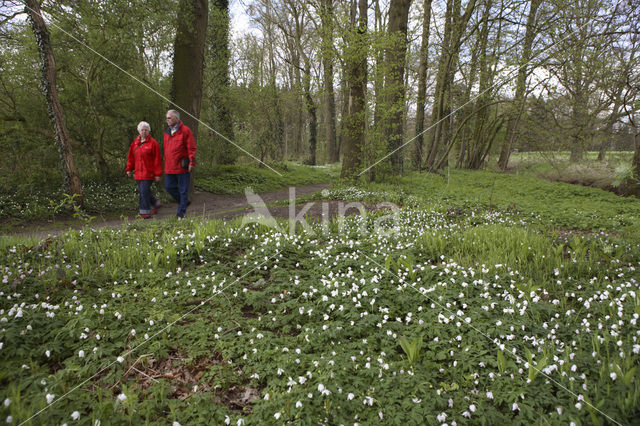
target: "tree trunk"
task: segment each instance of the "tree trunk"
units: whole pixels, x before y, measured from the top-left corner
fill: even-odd
[[[48,31],[40,10],[38,0],[26,0],[26,11],[31,21],[42,62],[42,84],[47,103],[48,113],[53,125],[55,137],[60,156],[65,178],[64,183],[65,188],[74,198],[74,202],[78,205],[82,205],[83,199],[81,180],[75,164],[62,107],[59,101],[56,82],[57,76],[55,61]]]
[[[451,108],[450,103],[450,88],[462,41],[462,37],[476,4],[476,0],[469,0],[463,15],[460,15],[461,4],[459,0],[448,0],[445,15],[445,26],[442,51],[439,61],[432,119],[433,130],[430,134],[430,141],[426,161],[426,167],[431,171],[436,163],[437,153],[443,148],[443,133],[449,133],[445,128],[444,120]]]
[[[305,55],[304,58],[305,67],[304,72],[304,82],[305,106],[307,111],[309,123],[309,156],[307,162],[310,165],[316,165],[317,130],[317,114],[316,112],[317,108],[311,93],[311,72],[309,60]]]
[[[341,178],[355,179],[359,169],[366,128],[366,99],[368,42],[367,37],[367,0],[358,0],[357,9],[355,0],[353,0],[351,10],[351,36],[347,45],[346,60],[347,77],[349,86],[349,106],[348,115],[345,119],[345,130],[343,152],[344,152]],[[356,29],[356,19],[358,23]]]
[[[229,44],[229,0],[213,0],[211,10],[212,15],[208,45],[210,62],[210,73],[212,77],[212,85],[209,97],[210,107],[214,114],[213,121],[213,126],[223,137],[213,132],[213,138],[216,148],[216,164],[233,164],[238,154],[236,148],[229,142],[234,140],[233,124],[229,107],[229,61],[230,57]]]
[[[634,129],[634,137],[633,135],[635,149],[633,158],[632,159],[632,171],[633,177],[636,181],[636,184],[640,179],[640,147],[639,134],[637,129]]]
[[[338,158],[343,151],[344,142],[346,131],[346,118],[348,117],[349,105],[349,87],[346,74],[346,66],[343,66],[343,74],[341,80],[341,85],[340,90],[342,102],[341,109],[340,121],[339,126],[339,132],[337,144],[337,152]]]
[[[324,85],[325,107],[325,117],[327,156],[328,163],[334,163],[339,161],[338,150],[336,144],[336,113],[334,87],[334,74],[333,61],[334,57],[333,50],[333,30],[334,26],[333,21],[333,0],[322,0],[321,7],[322,46],[323,79]]]
[[[181,112],[181,121],[192,130],[194,136],[197,140],[202,97],[205,43],[208,20],[208,0],[180,0],[176,37],[174,44],[173,73],[172,91],[173,107]],[[195,185],[194,172],[192,172],[190,182],[189,194],[192,195]]]
[[[575,91],[571,100],[572,102],[570,138],[571,142],[569,162],[577,162],[582,160],[584,156],[585,146],[585,134],[586,122],[588,113],[585,109],[584,99],[582,87],[578,86],[577,90]]]
[[[196,139],[198,135],[198,123],[201,107],[205,44],[208,19],[208,0],[181,0],[179,7],[176,37],[174,45],[173,76],[172,96],[174,107],[181,112],[181,119],[192,131]]]
[[[513,105],[508,120],[507,129],[498,162],[498,167],[503,171],[507,169],[510,156],[514,140],[517,133],[518,124],[520,120],[521,112],[526,101],[526,79],[530,73],[527,65],[530,59],[532,46],[536,33],[536,17],[537,11],[543,0],[531,0],[530,5],[529,14],[527,20],[523,50],[518,71],[515,96]]]
[[[487,58],[489,27],[489,16],[493,1],[487,0],[482,18],[482,26],[479,35],[479,67],[480,71],[479,86],[479,94],[475,101],[474,114],[475,118],[473,134],[468,147],[468,155],[466,167],[470,169],[479,169],[481,166],[481,157],[484,150],[485,143],[486,125],[488,118],[488,108],[485,107],[489,97],[486,92],[490,86],[489,81],[489,67]]]
[[[392,45],[387,49],[385,56],[386,69],[387,73],[385,77],[385,91],[387,98],[386,106],[390,109],[386,116],[385,135],[389,145],[388,150],[392,152],[391,159],[392,170],[394,174],[402,173],[403,159],[401,146],[403,138],[403,120],[405,92],[404,77],[407,47],[407,33],[408,17],[411,0],[391,0],[389,11],[389,17],[388,36]]]
[[[414,155],[414,166],[419,170],[421,169],[423,152],[424,138],[423,132],[424,130],[424,117],[426,98],[426,86],[428,67],[428,51],[430,30],[431,10],[431,6],[432,0],[424,0],[424,5],[423,26],[421,43],[419,57],[418,84],[415,131],[416,138]]]
[[[380,5],[380,0],[375,0],[372,6],[374,11],[373,34],[374,42],[372,39],[373,60],[374,66],[372,70],[373,75],[372,79],[373,87],[373,121],[372,125],[367,130],[367,143],[364,149],[363,157],[366,164],[375,163],[379,157],[383,144],[385,149],[387,148],[384,141],[383,115],[386,114],[385,105],[386,98],[384,90],[385,60],[386,23]],[[372,167],[368,169],[367,178],[370,181],[375,181],[377,176],[377,167]]]
[[[614,125],[618,117],[619,112],[620,108],[620,98],[616,97],[612,111],[607,119],[605,127],[603,133],[604,135],[604,139],[599,149],[597,160],[600,161],[604,161],[606,157],[606,152],[609,148]]]

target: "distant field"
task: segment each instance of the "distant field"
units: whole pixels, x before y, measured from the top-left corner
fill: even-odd
[[[541,162],[552,161],[568,161],[570,156],[570,151],[538,151],[536,152],[516,152],[511,155],[510,160],[516,163],[523,161]],[[633,151],[611,151],[606,153],[605,160],[622,161],[628,161],[630,162],[633,156]],[[585,161],[597,160],[598,155],[598,151],[589,151],[585,153]]]
[[[520,152],[512,154],[509,165],[510,173],[523,174],[540,177],[550,180],[591,186],[612,191],[616,191],[621,182],[630,174],[633,152],[629,151],[621,152],[608,152],[604,161],[597,161],[598,151],[586,152],[584,160],[577,162],[569,162],[570,152],[560,152],[546,151],[548,152]]]

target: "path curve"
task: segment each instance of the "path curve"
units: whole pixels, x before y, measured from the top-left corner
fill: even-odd
[[[249,204],[245,195],[229,195],[215,194],[200,190],[194,190],[191,202],[186,214],[187,218],[192,217],[202,217],[210,219],[227,219],[254,211]],[[265,203],[271,203],[277,201],[289,199],[291,189],[295,190],[295,198],[315,193],[331,186],[327,183],[317,184],[287,188],[282,190],[274,191],[258,194]],[[28,231],[18,230],[11,235],[31,236],[38,238],[44,238],[58,235],[72,229],[80,229],[86,225],[78,221],[57,229],[48,229],[44,230],[32,229]],[[158,214],[150,220],[164,220],[176,217],[177,203],[163,204]],[[91,224],[93,228],[116,227],[121,226],[124,222],[125,218],[101,220],[98,216]],[[137,214],[130,212],[125,220],[130,221],[141,220]]]

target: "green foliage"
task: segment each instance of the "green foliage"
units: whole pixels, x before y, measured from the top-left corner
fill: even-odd
[[[117,229],[83,229],[38,242],[14,238],[0,241],[0,368],[3,399],[0,415],[18,424],[45,408],[34,421],[62,424],[77,410],[81,421],[136,424],[148,422],[271,424],[275,422],[345,424],[357,417],[360,423],[438,423],[444,414],[447,422],[534,424],[633,422],[640,408],[639,349],[635,336],[640,308],[638,293],[640,250],[638,235],[627,231],[633,222],[591,219],[609,230],[559,228],[546,222],[549,205],[573,206],[575,213],[554,212],[570,222],[587,213],[583,204],[610,218],[618,206],[593,188],[573,196],[568,185],[511,176],[528,190],[520,193],[504,180],[492,184],[494,173],[452,173],[447,189],[431,185],[443,177],[412,175],[399,187],[379,185],[325,192],[326,197],[413,200],[399,211],[397,221],[379,221],[385,211],[312,228],[313,233],[284,234],[264,225],[198,221],[137,221]],[[632,215],[639,201],[618,199]],[[50,406],[46,395],[57,399]]]
[[[135,211],[138,201],[137,190],[132,180],[123,177],[118,179],[104,179],[94,180],[86,179],[83,188],[83,195],[84,201],[82,209],[75,205],[74,200],[60,190],[50,191],[39,191],[31,193],[21,191],[10,194],[0,194],[0,219],[14,218],[23,221],[30,221],[56,218],[67,216],[71,216],[84,221],[89,219],[89,214],[104,214],[115,213],[124,214]],[[157,187],[153,190],[165,201],[169,199],[164,189]]]
[[[250,166],[216,166],[205,170],[198,178],[196,185],[206,191],[219,194],[244,194],[245,188],[250,187],[255,192],[266,192],[285,188],[289,186],[304,185],[319,183],[331,182],[337,179],[339,171],[337,166],[329,166],[315,167],[282,162],[271,165],[280,175],[267,168],[258,168]]]
[[[421,352],[423,341],[421,336],[414,338],[410,344],[406,337],[403,336],[399,338],[399,343],[405,354],[410,364],[413,366],[419,362],[421,356]]]

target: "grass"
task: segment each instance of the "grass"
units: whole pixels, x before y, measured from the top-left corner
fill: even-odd
[[[598,152],[586,152],[583,161],[575,162],[569,162],[569,152],[524,152],[512,154],[510,162],[510,169],[512,173],[530,176],[542,177],[549,180],[590,186],[617,192],[622,178],[628,175],[630,168],[633,152],[611,152],[607,153],[604,161],[597,161]]]
[[[453,171],[446,175],[411,174],[394,185],[336,186],[306,200],[334,199],[372,203],[391,202],[403,206],[394,217],[384,211],[289,234],[256,223],[240,228],[240,221],[137,221],[116,229],[72,231],[42,242],[14,237],[0,241],[0,372],[1,415],[17,424],[45,409],[32,423],[96,423],[193,423],[268,424],[427,423],[584,424],[633,423],[640,413],[640,344],[638,340],[640,260],[640,200],[618,197],[605,191],[521,176],[481,172]]]
[[[204,172],[202,177],[198,178],[197,186],[206,191],[219,194],[244,194],[245,187],[250,187],[257,193],[277,190],[291,186],[308,185],[319,183],[335,182],[339,178],[340,170],[340,164],[316,167],[301,165],[289,162],[283,162],[272,165],[273,170],[266,168],[259,168],[248,166],[218,166]]]

